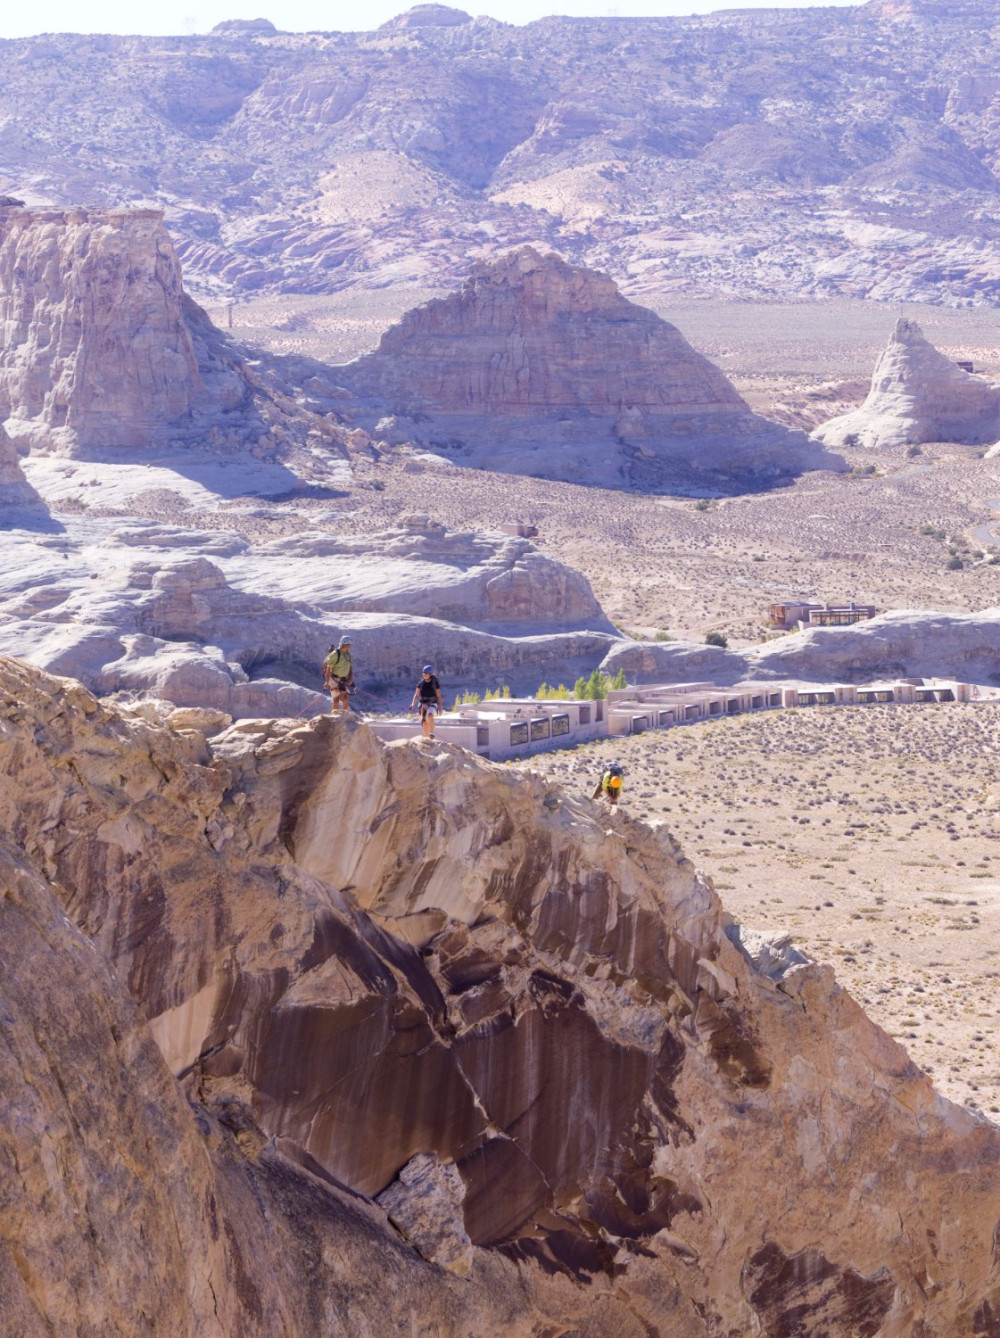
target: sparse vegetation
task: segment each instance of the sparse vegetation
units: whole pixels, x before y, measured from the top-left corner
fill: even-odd
[[[722,632],[716,630],[712,630],[707,633],[705,637],[705,644],[715,646],[724,649],[728,647],[728,640]]]

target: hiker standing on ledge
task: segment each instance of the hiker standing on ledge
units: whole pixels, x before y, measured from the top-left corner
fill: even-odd
[[[591,797],[596,798],[604,797],[612,808],[616,808],[620,799],[623,781],[624,769],[619,763],[611,763],[604,770]]]
[[[422,676],[416,687],[410,709],[415,711],[419,699],[419,711],[423,733],[427,737],[434,737],[434,715],[443,712],[443,701],[439,681],[434,674],[433,665],[424,665],[422,672]]]
[[[346,712],[349,708],[348,695],[354,687],[353,667],[350,648],[351,640],[349,636],[342,636],[338,645],[330,645],[328,654],[323,665],[323,675],[326,688],[331,692],[332,712],[342,710]]]

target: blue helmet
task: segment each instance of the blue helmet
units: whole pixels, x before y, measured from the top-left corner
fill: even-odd
[[[434,670],[432,664],[428,664],[423,667],[422,672],[424,674],[433,674]]]

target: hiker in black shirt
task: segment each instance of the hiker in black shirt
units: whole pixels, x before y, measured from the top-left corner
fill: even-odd
[[[424,735],[431,738],[434,734],[434,715],[443,712],[443,701],[439,681],[433,671],[433,665],[424,665],[422,676],[415,690],[410,710],[415,710],[419,700],[419,712]]]

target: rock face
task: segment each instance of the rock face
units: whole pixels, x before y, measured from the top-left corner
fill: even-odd
[[[830,447],[856,444],[870,449],[900,447],[928,442],[994,443],[1000,435],[1000,388],[960,368],[929,344],[915,320],[898,319],[886,348],[875,367],[869,394],[861,408],[826,422],[812,435]]]
[[[831,970],[747,943],[668,836],[620,815],[609,833],[587,801],[433,743],[382,746],[355,720],[250,722],[207,738],[107,712],[82,689],[1,660],[0,812],[4,849],[0,1150],[17,1168],[0,1207],[0,1266],[8,1325],[25,1334],[122,1327],[117,1267],[128,1277],[129,1316],[151,1312],[178,1334],[403,1332],[415,1313],[424,1332],[539,1334],[540,1330],[714,1338],[724,1334],[987,1335],[1000,1306],[1000,1278],[992,1253],[1000,1133],[936,1096],[929,1081],[837,985]]]
[[[497,674],[529,691],[553,673],[587,672],[601,658],[616,635],[583,577],[542,554],[526,539],[452,532],[422,516],[408,516],[395,530],[355,540],[316,530],[254,546],[236,532],[189,530],[147,522],[88,521],[55,535],[13,530],[6,534],[0,580],[0,646],[54,672],[74,676],[96,692],[148,693],[179,705],[208,707],[237,716],[325,711],[319,668],[331,641],[345,631],[352,633],[359,686],[389,691],[402,680],[410,690],[424,662],[431,658],[448,689],[491,682]]]
[[[760,679],[799,679],[815,682],[865,683],[882,677],[945,677],[983,684],[1000,683],[1000,609],[994,608],[971,614],[947,614],[930,611],[893,611],[851,626],[836,628],[815,627],[745,651],[723,650],[692,643],[655,644],[632,642],[617,642],[604,661],[601,668],[612,674],[624,669],[631,681],[642,683],[709,681],[724,684]]]
[[[470,465],[596,484],[679,485],[698,479],[740,483],[791,475],[810,468],[844,468],[842,460],[813,448],[803,436],[754,415],[719,369],[694,351],[675,327],[624,299],[611,279],[525,247],[481,268],[459,293],[414,309],[384,335],[377,351],[339,370],[342,381],[371,407],[370,426],[392,412],[391,440],[421,440]]]
[[[0,428],[0,505],[7,507],[18,507],[40,505],[40,499],[25,477],[15,447],[1,425]]]
[[[197,442],[234,449],[249,445],[264,453],[322,427],[321,421],[286,404],[263,377],[250,375],[238,350],[229,345],[182,289],[180,266],[158,210],[31,210],[0,207],[0,416],[13,440],[27,447],[86,457]],[[329,448],[343,453],[326,428]]]

